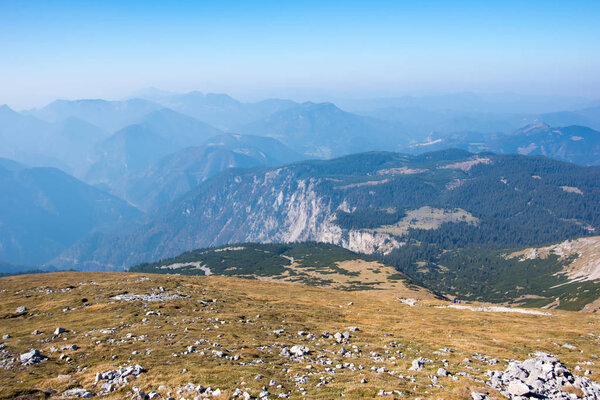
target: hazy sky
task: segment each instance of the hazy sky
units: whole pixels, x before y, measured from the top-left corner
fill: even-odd
[[[119,97],[148,86],[177,91],[197,90],[226,92],[242,98],[269,96],[296,97],[320,96],[329,94],[355,96],[396,95],[411,93],[438,93],[458,91],[497,92],[509,91],[530,94],[560,94],[600,98],[600,1],[410,1],[288,1],[284,0],[202,1],[54,1],[0,0],[0,102],[19,108],[43,103],[54,98],[101,97]]]

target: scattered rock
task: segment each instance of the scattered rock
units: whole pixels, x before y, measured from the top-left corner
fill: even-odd
[[[128,302],[135,301],[139,300],[149,302],[155,302],[160,301],[160,302],[173,299],[182,298],[182,296],[175,294],[159,294],[142,295],[138,294],[126,294],[114,296],[111,299],[124,301]]]
[[[63,398],[88,398],[93,397],[93,393],[81,388],[72,388],[74,389],[69,389],[62,393]]]
[[[145,400],[149,398],[149,396],[143,391],[137,387],[133,387],[133,393],[132,400]]]
[[[411,307],[414,307],[418,301],[418,300],[411,298],[397,298],[398,301]]]
[[[476,392],[472,392],[471,395],[472,399],[475,400],[485,400],[488,398],[487,394]]]
[[[309,353],[310,351],[307,347],[299,345],[295,345],[290,348],[289,352],[297,356],[303,356]]]
[[[139,365],[133,366],[122,366],[115,370],[111,370],[97,373],[96,375],[95,382],[97,385],[101,381],[106,381],[103,383],[108,384],[105,389],[103,384],[103,389],[110,392],[108,385],[112,386],[113,385],[120,386],[129,383],[129,377],[137,377],[142,373],[147,371]]]
[[[417,371],[421,371],[426,363],[429,363],[433,361],[420,357],[412,361],[411,366],[409,369],[410,370]]]
[[[43,361],[48,359],[45,357],[36,349],[32,349],[28,352],[20,355],[20,360],[23,365],[31,365],[38,364]]]

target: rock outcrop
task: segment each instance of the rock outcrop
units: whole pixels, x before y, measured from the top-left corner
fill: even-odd
[[[580,377],[572,374],[557,358],[545,353],[537,352],[535,357],[522,362],[516,361],[510,363],[505,371],[488,371],[490,378],[489,384],[510,399],[542,398],[547,399],[572,399],[575,393],[579,398],[592,399],[600,399],[600,385],[585,377]]]

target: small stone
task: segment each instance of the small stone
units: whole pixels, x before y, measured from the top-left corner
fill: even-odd
[[[62,393],[63,397],[70,398],[88,398],[93,397],[93,393],[81,388],[75,388],[67,390],[66,391]]]
[[[412,361],[411,366],[409,369],[410,370],[416,371],[420,371],[423,369],[424,365],[427,360],[421,357],[418,358]]]
[[[472,399],[475,400],[485,400],[487,399],[487,395],[483,393],[476,392],[472,392],[471,395]]]

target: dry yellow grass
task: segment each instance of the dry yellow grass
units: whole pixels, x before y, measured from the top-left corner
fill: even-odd
[[[270,277],[257,277],[260,281],[300,283],[308,278],[317,280],[314,282],[327,282],[322,285],[318,284],[312,285],[343,290],[351,290],[355,287],[360,287],[361,291],[365,290],[385,296],[407,297],[421,299],[434,299],[435,295],[422,287],[408,286],[405,282],[405,276],[392,267],[377,261],[371,261],[355,259],[335,263],[335,268],[313,268],[301,267],[296,261],[285,267],[286,271],[282,274]],[[399,279],[393,279],[394,275]]]
[[[502,397],[480,383],[488,369],[505,369],[507,359],[526,359],[531,352],[543,351],[555,354],[572,370],[580,362],[597,362],[596,355],[600,353],[600,322],[596,314],[553,311],[551,316],[504,313],[488,313],[438,308],[442,301],[425,300],[412,308],[388,296],[287,284],[218,277],[191,277],[135,274],[66,272],[4,278],[0,279],[0,331],[12,337],[4,340],[6,355],[16,357],[34,347],[50,359],[33,367],[14,363],[12,368],[0,369],[0,398],[13,398],[21,394],[42,398],[42,392],[63,391],[69,388],[82,387],[96,392],[95,373],[127,364],[139,364],[148,370],[130,385],[112,393],[105,398],[120,399],[129,396],[133,384],[149,392],[164,384],[161,396],[194,398],[175,392],[189,382],[222,389],[226,399],[238,386],[256,396],[266,386],[274,398],[281,392],[291,393],[291,398],[330,399],[344,394],[346,398],[375,398],[379,389],[403,391],[403,398],[444,399],[465,399],[470,390],[487,390],[494,399]],[[160,286],[168,293],[188,296],[161,302],[121,301],[110,298],[121,293],[150,294]],[[356,345],[362,352],[343,358],[338,352],[342,346],[320,336],[323,331],[345,331],[350,325],[360,328],[343,347],[350,351]],[[281,346],[306,345],[312,352],[306,359],[291,360],[280,355]],[[429,379],[441,365],[444,358],[451,373],[466,372],[470,377],[459,376],[457,381],[444,377],[439,378],[439,388]],[[421,372],[409,371],[411,360],[420,356],[434,360]],[[324,370],[343,363],[362,365],[363,370],[339,369],[332,374]],[[213,357],[211,349],[219,349],[232,356],[240,356],[239,361]],[[296,374],[307,376],[303,395],[293,380]],[[477,358],[477,354],[499,359],[498,365],[491,366]],[[79,349],[52,353],[50,347],[62,347],[76,343]],[[196,346],[199,352],[184,354],[186,347],[201,339],[208,341]],[[25,305],[28,313],[14,318],[15,308]],[[52,332],[60,325],[69,331],[55,338]],[[297,335],[298,330],[316,334],[316,340]],[[396,374],[372,372],[372,366],[383,367]],[[600,372],[597,365],[586,365],[596,377]],[[267,386],[271,379],[282,385],[281,389]],[[386,358],[378,361],[371,357],[373,351]],[[577,351],[562,347],[565,342],[575,346]],[[318,388],[321,376],[330,382]],[[334,365],[319,365],[329,357]],[[67,354],[71,360],[59,360],[61,353]],[[443,353],[438,350],[448,347],[453,353]],[[31,335],[34,329],[42,331],[42,335]],[[157,311],[160,315],[145,315],[149,311]],[[272,332],[284,328],[281,336]],[[115,328],[110,332],[100,332],[107,328]]]

